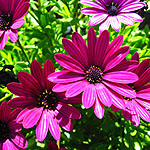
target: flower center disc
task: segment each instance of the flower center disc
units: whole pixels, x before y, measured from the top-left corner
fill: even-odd
[[[123,96],[124,100],[132,101],[132,98],[127,97]]]
[[[8,124],[6,123],[4,123],[0,121],[0,142],[3,142],[9,138],[9,134],[10,132],[8,126]]]
[[[7,15],[0,15],[0,30],[5,30],[5,31],[9,29],[10,29],[10,28],[12,24],[12,18],[9,14]]]
[[[46,89],[46,91],[42,92],[37,99],[38,103],[39,108],[40,107],[43,107],[44,109],[55,110],[57,106],[58,102],[57,98],[54,92],[50,91],[49,93]]]
[[[112,3],[108,5],[106,5],[107,11],[109,15],[113,16],[118,14],[118,5],[113,3]]]
[[[86,72],[86,78],[88,82],[95,84],[96,83],[100,83],[102,81],[102,77],[103,73],[101,69],[100,68],[95,66],[91,66]]]

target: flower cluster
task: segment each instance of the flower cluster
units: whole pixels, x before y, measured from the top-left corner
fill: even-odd
[[[7,84],[7,89],[16,96],[11,99],[7,102],[2,102],[0,106],[0,150],[5,150],[9,149],[16,150],[25,149],[27,146],[27,141],[23,135],[19,132],[22,128],[29,129],[36,125],[36,138],[41,142],[47,137],[48,129],[55,140],[60,140],[61,134],[60,127],[67,131],[73,131],[73,124],[71,119],[80,119],[81,115],[75,105],[78,104],[82,104],[87,109],[92,107],[95,115],[101,120],[104,116],[104,109],[109,106],[114,112],[121,110],[125,119],[130,121],[134,126],[138,126],[141,118],[147,122],[150,122],[150,76],[149,59],[144,59],[141,63],[137,52],[133,54],[131,60],[127,60],[126,57],[130,50],[130,46],[122,46],[123,40],[123,36],[119,34],[111,43],[109,33],[107,30],[111,24],[114,30],[118,32],[121,26],[121,22],[131,26],[135,25],[133,21],[142,22],[143,19],[133,11],[140,9],[146,5],[138,0],[98,0],[94,1],[90,0],[80,0],[80,3],[91,6],[91,7],[82,9],[81,13],[89,15],[91,14],[95,15],[89,20],[89,25],[93,26],[99,23],[100,36],[97,38],[96,33],[92,27],[88,30],[87,43],[78,32],[74,32],[72,36],[72,41],[63,37],[62,43],[67,55],[60,53],[55,54],[54,59],[64,68],[56,72],[53,64],[51,60],[46,60],[43,67],[41,65],[38,61],[33,60],[30,66],[30,70],[31,74],[24,71],[18,71],[17,79],[13,76],[15,80],[12,80],[8,82],[0,81],[6,86]],[[0,9],[0,49],[3,49],[7,41],[9,36],[12,42],[16,42],[18,37],[18,33],[16,29],[22,26],[25,23],[23,17],[27,14],[29,7],[29,0],[6,0],[5,1],[0,0],[1,4]],[[59,146],[53,142],[48,143],[48,150],[59,150]],[[6,78],[7,73],[4,69],[9,68],[12,72],[12,66],[9,65],[4,67],[0,72],[2,74],[1,77]],[[68,150],[65,148],[60,148],[60,150]],[[11,108],[15,109],[11,112]]]

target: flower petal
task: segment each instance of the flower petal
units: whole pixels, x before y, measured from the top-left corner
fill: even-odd
[[[7,41],[8,41],[8,37],[9,33],[10,32],[6,31],[2,33],[4,34],[1,35],[0,42],[0,49],[4,49],[5,46]]]
[[[137,92],[137,97],[140,98],[148,100],[150,100],[150,88],[146,88],[148,89],[141,90]]]
[[[16,29],[12,29],[10,33],[9,31],[9,36],[11,41],[15,43],[17,41],[18,37],[18,31]]]
[[[129,18],[124,14],[118,14],[117,17],[119,21],[127,25],[132,26],[134,25],[134,21],[130,18]]]
[[[11,28],[12,29],[17,29],[21,27],[25,22],[24,18],[20,18],[16,20],[15,20],[12,25]]]
[[[9,121],[11,121],[15,119],[16,119],[17,115],[21,112],[21,109],[19,108],[14,109],[12,112],[11,112],[9,117]],[[9,101],[8,104],[9,106]]]
[[[110,20],[110,23],[113,29],[117,32],[120,30],[121,26],[121,24],[117,17],[113,16],[109,16]]]
[[[103,22],[101,22],[99,27],[99,31],[101,34],[104,30],[108,30],[108,29],[111,23],[110,21],[110,17],[107,17]]]

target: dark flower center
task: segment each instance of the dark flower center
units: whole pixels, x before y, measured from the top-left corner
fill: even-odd
[[[133,99],[128,97],[123,96],[124,99],[130,101]]]
[[[109,15],[113,16],[118,14],[118,5],[113,2],[111,3],[107,5],[106,4],[107,11]]]
[[[38,103],[37,103],[39,107],[43,107],[44,109],[55,110],[58,104],[58,101],[56,96],[54,92],[50,91],[45,90],[47,91],[42,92],[37,99]]]
[[[88,70],[87,68],[86,74],[86,78],[88,82],[93,83],[93,84],[98,83],[102,81],[102,77],[103,73],[101,69],[100,68],[93,65],[94,66],[91,66]]]
[[[10,14],[6,14],[8,15],[0,15],[0,30],[4,30],[7,31],[9,28],[10,30],[10,28],[12,24],[12,16],[11,18]]]
[[[4,123],[0,121],[0,142],[2,142],[6,141],[9,137],[10,131],[7,123]]]

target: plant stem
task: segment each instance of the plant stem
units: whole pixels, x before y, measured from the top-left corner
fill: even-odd
[[[21,44],[18,38],[17,42],[19,46],[22,51],[24,56],[25,56],[26,59],[29,64],[30,67],[30,62],[24,50],[24,49]]]
[[[57,144],[59,150],[60,148],[60,141],[58,139]]]

